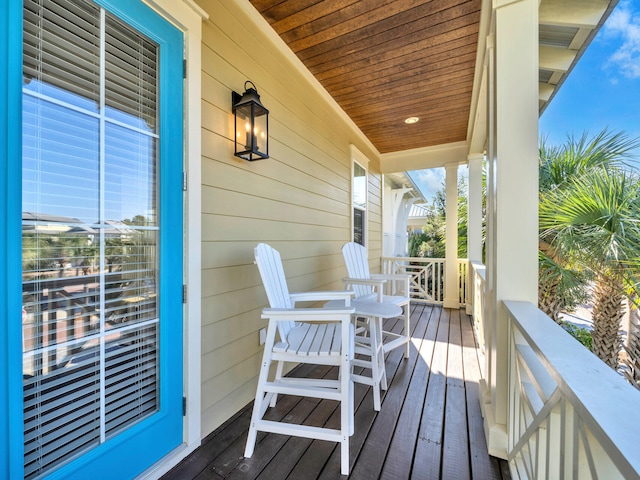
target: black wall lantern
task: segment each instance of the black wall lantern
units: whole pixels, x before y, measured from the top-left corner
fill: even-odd
[[[260,99],[255,86],[251,81],[246,81],[244,86],[245,92],[241,95],[232,91],[232,109],[235,119],[234,133],[235,143],[235,156],[251,161],[269,158],[268,147],[268,117],[269,111],[261,104]],[[254,88],[246,88],[249,83]]]

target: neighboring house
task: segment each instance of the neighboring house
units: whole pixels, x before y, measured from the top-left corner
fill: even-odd
[[[420,44],[409,44],[415,69],[405,74],[397,65],[371,74],[365,67],[389,60],[373,45],[360,64],[330,51],[325,61],[340,59],[333,76],[350,67],[358,73],[334,83],[332,73],[314,66],[313,45],[304,45],[304,27],[295,23],[305,15],[276,16],[297,1],[280,2],[229,0],[5,0],[0,7],[0,191],[2,195],[0,270],[0,478],[108,478],[157,477],[198,447],[201,440],[250,402],[254,395],[262,350],[258,333],[265,325],[259,314],[267,301],[252,255],[257,242],[268,242],[280,251],[291,290],[340,289],[345,272],[340,247],[355,238],[367,246],[372,267],[379,268],[384,233],[405,231],[405,210],[415,197],[404,194],[389,229],[383,200],[386,174],[446,166],[448,205],[455,209],[457,165],[470,164],[469,259],[482,260],[480,176],[486,156],[492,196],[488,203],[486,324],[494,328],[483,402],[490,453],[507,457],[507,317],[502,300],[537,301],[537,123],[539,114],[612,9],[615,1],[488,0],[424,2],[420,18],[401,1],[389,2],[371,15],[361,11],[363,21],[396,12],[410,26],[409,39],[421,33]],[[269,112],[269,160],[250,162],[235,157],[232,91],[241,92],[247,79],[255,84]],[[36,235],[39,214],[77,219],[79,232],[95,231],[92,242],[55,230]],[[377,78],[391,81],[400,77],[415,80],[416,98],[405,89],[367,93]],[[336,38],[352,16],[327,15],[323,35]],[[445,287],[445,307],[459,306],[455,282]],[[91,268],[61,272],[56,258]],[[402,122],[413,110],[422,120],[408,129]],[[457,246],[454,223],[447,226],[447,245]],[[432,47],[441,49],[436,58],[420,57]],[[127,235],[108,235],[126,224]],[[372,25],[362,31],[385,35]],[[353,9],[364,8],[371,2],[355,2]],[[317,8],[328,8],[332,2],[318,2]],[[456,268],[454,252],[447,268]],[[399,238],[391,252],[401,252]],[[22,210],[35,214],[23,221]]]
[[[408,228],[411,222],[411,213],[414,209],[417,202],[422,203],[426,201],[420,189],[413,181],[410,176],[404,173],[385,174],[385,185],[383,195],[383,229],[384,233],[383,252],[383,257],[404,257],[408,255]]]
[[[417,233],[422,233],[422,227],[427,223],[428,219],[429,209],[428,205],[424,204],[413,204],[409,212],[407,223],[407,227],[410,232]]]

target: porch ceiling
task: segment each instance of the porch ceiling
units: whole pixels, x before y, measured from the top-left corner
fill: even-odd
[[[483,97],[473,90],[479,88],[480,79],[475,76],[478,44],[487,33],[480,34],[482,9],[490,8],[492,2],[484,0],[250,0],[253,5],[374,145],[383,154],[468,141],[476,126],[469,116],[484,121],[472,103]],[[540,0],[540,112],[544,108],[618,0]],[[403,122],[407,117],[420,117],[419,123],[408,125]]]

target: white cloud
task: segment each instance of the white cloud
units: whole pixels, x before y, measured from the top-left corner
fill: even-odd
[[[606,37],[620,39],[622,43],[609,59],[607,65],[619,70],[622,75],[628,78],[640,78],[640,16],[632,10],[630,1],[622,1],[617,7],[607,20],[603,28],[603,32]]]
[[[428,198],[443,187],[445,176],[445,172],[443,168],[422,170],[413,172],[416,182],[421,189],[424,195]]]

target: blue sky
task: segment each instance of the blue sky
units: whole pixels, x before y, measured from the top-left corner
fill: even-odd
[[[545,137],[548,145],[558,145],[564,143],[568,135],[580,136],[586,131],[591,137],[606,128],[614,132],[624,131],[629,137],[640,137],[640,0],[621,0],[540,118],[539,125],[539,136]],[[411,172],[412,177],[427,197],[442,187],[444,180],[444,168]],[[635,153],[640,161],[640,148]]]
[[[591,135],[595,135],[605,128],[615,132],[623,131],[631,137],[640,137],[640,0],[626,0],[620,2],[605,23],[561,88],[541,116],[539,124],[539,134],[546,137],[548,144],[563,144],[568,133],[579,136],[586,131]]]

